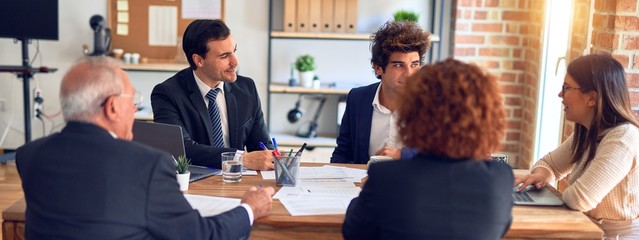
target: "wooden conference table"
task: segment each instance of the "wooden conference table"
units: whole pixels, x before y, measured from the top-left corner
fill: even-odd
[[[570,210],[565,207],[537,207],[515,206],[513,210],[513,223],[505,238],[510,239],[530,238],[535,239],[602,239],[603,234],[601,230],[581,212]],[[257,219],[254,224],[251,233],[251,239],[342,239],[341,228],[345,215],[302,216],[292,217],[278,200],[274,200],[272,212],[268,217]],[[221,176],[210,177],[190,184],[189,189],[186,193],[193,194],[240,198],[249,187],[258,185],[271,186],[278,190],[273,180],[264,180],[259,176],[243,176],[241,183],[222,183]],[[25,217],[24,216],[26,204],[22,198],[7,209],[3,211],[3,231],[5,239],[23,239]],[[365,169],[367,165],[343,165],[350,167]],[[325,164],[311,163],[303,163],[304,166],[321,166]],[[515,170],[515,174],[525,174],[527,170]]]

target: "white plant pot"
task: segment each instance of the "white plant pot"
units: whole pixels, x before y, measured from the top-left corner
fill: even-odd
[[[300,86],[308,88],[311,88],[313,85],[313,81],[314,75],[315,77],[314,71],[308,71],[304,72],[299,72]]]
[[[178,181],[180,191],[187,191],[189,186],[190,172],[187,172],[183,174],[177,174],[177,183]]]

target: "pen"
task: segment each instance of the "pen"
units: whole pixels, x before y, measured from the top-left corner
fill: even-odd
[[[281,156],[281,154],[278,150],[278,146],[276,141],[275,138],[272,138],[272,140],[274,147],[273,154],[276,156]]]
[[[301,147],[299,151],[296,153],[295,157],[297,157],[301,156],[301,155],[303,151],[307,145],[307,143],[304,143]]]
[[[269,150],[264,144],[263,142],[259,142],[258,144],[260,148],[262,148],[264,150]]]

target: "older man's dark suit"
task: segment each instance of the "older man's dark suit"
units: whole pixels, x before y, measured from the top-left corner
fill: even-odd
[[[264,119],[260,101],[254,81],[249,78],[238,75],[236,81],[232,83],[225,82],[223,87],[227,108],[230,148],[214,148],[210,145],[213,141],[211,122],[206,105],[196,83],[191,69],[184,69],[162,83],[155,86],[151,95],[151,100],[155,122],[180,125],[183,131],[186,154],[197,165],[204,165],[220,168],[221,153],[245,148],[249,151],[262,150],[259,146],[260,141],[267,145],[267,147],[272,147],[272,145]]]
[[[193,210],[180,191],[175,176],[175,168],[170,157],[167,153],[136,143],[115,139],[106,131],[98,126],[86,123],[70,122],[61,132],[29,143],[19,148],[16,157],[17,166],[21,178],[27,204],[26,215],[26,229],[27,239],[237,239],[248,235],[250,231],[249,217],[243,206],[214,217],[202,218],[197,211]]]

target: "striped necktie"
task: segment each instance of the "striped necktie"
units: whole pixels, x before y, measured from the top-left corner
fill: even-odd
[[[222,148],[224,147],[223,134],[221,123],[221,119],[218,106],[216,102],[217,93],[221,92],[219,88],[213,88],[205,95],[209,99],[208,110],[209,116],[211,120],[212,131],[213,141],[211,144],[213,147]]]

